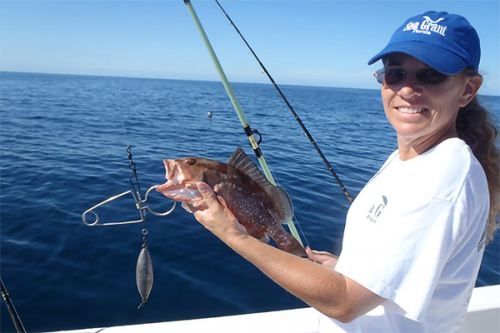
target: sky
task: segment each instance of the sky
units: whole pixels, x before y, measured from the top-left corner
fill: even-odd
[[[218,81],[219,77],[183,0],[132,1],[128,0],[70,0],[50,1],[0,0],[0,71],[93,75]],[[480,72],[485,79],[480,94],[500,96],[500,0],[452,1],[417,1],[295,0],[219,0],[278,84],[378,89],[372,73],[381,67],[380,62],[369,67],[366,62],[387,44],[392,34],[407,18],[430,10],[445,11],[465,16],[477,30],[481,40],[482,52]],[[192,0],[193,5],[217,54],[230,82],[270,83],[255,60],[213,0]]]

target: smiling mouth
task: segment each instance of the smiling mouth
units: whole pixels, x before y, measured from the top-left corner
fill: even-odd
[[[395,108],[401,113],[406,114],[420,114],[428,110],[429,109],[423,108],[415,108],[401,107],[397,107],[399,108]]]

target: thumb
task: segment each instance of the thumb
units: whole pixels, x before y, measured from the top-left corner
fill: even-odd
[[[313,251],[313,249],[312,251],[308,245],[307,247],[306,245],[305,250],[309,258],[309,260],[314,261],[312,262],[317,262],[316,259],[316,255]]]
[[[211,200],[212,202],[215,198],[215,195],[213,191],[208,184],[207,184],[203,182],[197,182],[196,184],[199,192],[200,192],[203,198],[204,199],[210,202]]]
[[[200,192],[202,196],[208,207],[208,208],[215,209],[220,206],[219,200],[217,199],[216,195],[212,189],[209,185],[203,182],[197,182],[196,184],[199,192]]]

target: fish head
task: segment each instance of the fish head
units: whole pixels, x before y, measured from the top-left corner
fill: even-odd
[[[202,181],[206,183],[206,179],[205,175],[208,170],[218,170],[222,171],[226,168],[225,164],[217,161],[204,158],[192,157],[187,157],[174,160],[164,160],[164,164],[166,172],[165,176],[168,181],[164,184],[159,186],[155,189],[171,199],[178,201],[182,201],[191,202],[203,199],[197,188],[196,182]]]

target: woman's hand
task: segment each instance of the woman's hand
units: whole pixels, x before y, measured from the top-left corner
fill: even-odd
[[[228,208],[224,200],[221,196],[217,196],[207,183],[200,182],[196,183],[199,192],[202,194],[203,199],[192,203],[183,203],[183,208],[189,212],[194,214],[194,216],[198,221],[215,235],[231,247],[234,242],[238,237],[248,235],[245,227],[239,223],[232,212]]]
[[[321,264],[321,265],[331,269],[334,269],[337,263],[338,259],[338,257],[330,253],[323,251],[316,251],[312,250],[308,247],[305,248],[305,249],[308,256],[310,260],[315,262]]]

